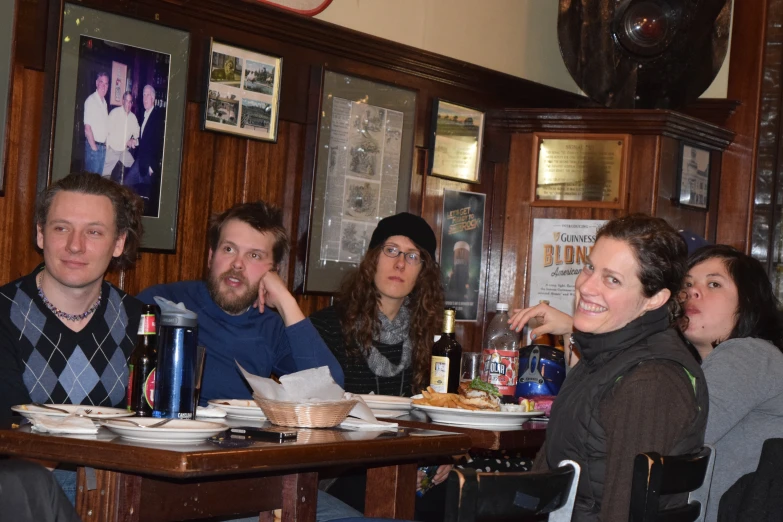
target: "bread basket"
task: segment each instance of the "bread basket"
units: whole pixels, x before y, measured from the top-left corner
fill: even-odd
[[[315,402],[304,404],[295,402],[279,401],[262,398],[258,394],[254,394],[253,398],[272,424],[290,427],[324,428],[333,427],[341,423],[359,401],[354,399],[348,400]]]

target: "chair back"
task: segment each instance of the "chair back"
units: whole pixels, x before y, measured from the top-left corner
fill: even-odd
[[[640,454],[635,457],[633,470],[629,521],[634,522],[702,522],[708,498],[714,463],[714,449],[710,446],[704,446],[701,451],[695,454],[676,456],[663,456],[653,452]],[[689,493],[687,505],[661,508],[660,501],[662,496]]]
[[[478,472],[472,469],[454,469],[449,475],[446,494],[445,522],[468,522],[516,520],[521,516],[549,514],[549,522],[570,522],[580,473],[580,466],[571,460],[560,461],[557,469],[545,472],[510,472],[490,473]]]

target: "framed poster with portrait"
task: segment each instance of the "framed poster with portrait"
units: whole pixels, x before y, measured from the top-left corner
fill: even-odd
[[[111,106],[121,106],[123,103],[123,96],[127,89],[127,84],[126,86],[128,64],[113,61],[111,69],[111,77],[109,97]]]
[[[299,237],[306,241],[305,258],[298,257],[294,288],[307,293],[333,293],[338,289],[342,279],[349,272],[355,270],[365,253],[378,222],[385,217],[407,210],[412,171],[416,92],[335,71],[318,71],[317,85],[313,85],[308,120],[318,121],[315,147],[314,168],[303,178],[302,199],[302,213],[310,212],[300,218]]]
[[[53,138],[52,152],[46,172],[39,173],[53,181],[64,177],[71,172],[83,171],[105,176],[131,188],[144,200],[144,235],[142,247],[149,250],[173,251],[176,239],[176,226],[189,49],[189,35],[185,32],[64,2],[62,16],[62,34],[58,48],[59,73],[55,79],[56,110],[52,116]],[[114,105],[119,94],[119,105]]]
[[[709,198],[710,166],[710,151],[687,143],[681,143],[679,159],[675,202],[683,206],[691,207],[704,210],[708,210]]]
[[[282,58],[263,54],[213,41],[210,46],[208,70],[209,74],[202,121],[202,129],[224,132],[250,138],[276,142],[277,138],[278,108],[279,104]]]
[[[430,172],[434,176],[470,183],[479,183],[480,166],[484,128],[484,113],[476,109],[441,100],[435,99],[433,103],[432,136],[433,149],[430,155]]]

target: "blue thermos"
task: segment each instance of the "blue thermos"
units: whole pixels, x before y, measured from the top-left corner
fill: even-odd
[[[192,419],[195,415],[196,407],[194,400],[196,369],[197,337],[198,331],[196,314],[187,310],[161,306],[161,315],[158,324],[158,358],[157,362],[153,417],[166,418]]]

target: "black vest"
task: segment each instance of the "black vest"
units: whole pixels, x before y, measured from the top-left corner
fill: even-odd
[[[606,452],[606,433],[600,423],[599,403],[622,376],[627,375],[638,365],[651,360],[667,360],[675,362],[687,370],[695,380],[696,403],[699,409],[692,424],[682,439],[676,442],[672,454],[684,454],[697,451],[702,447],[708,411],[708,397],[705,379],[700,367],[673,328],[669,328],[667,305],[638,318],[619,330],[603,334],[574,333],[574,338],[583,359],[570,372],[553,406],[546,439],[546,456],[551,469],[564,459],[572,459],[581,465],[581,473],[572,521],[598,521],[605,480]]]

